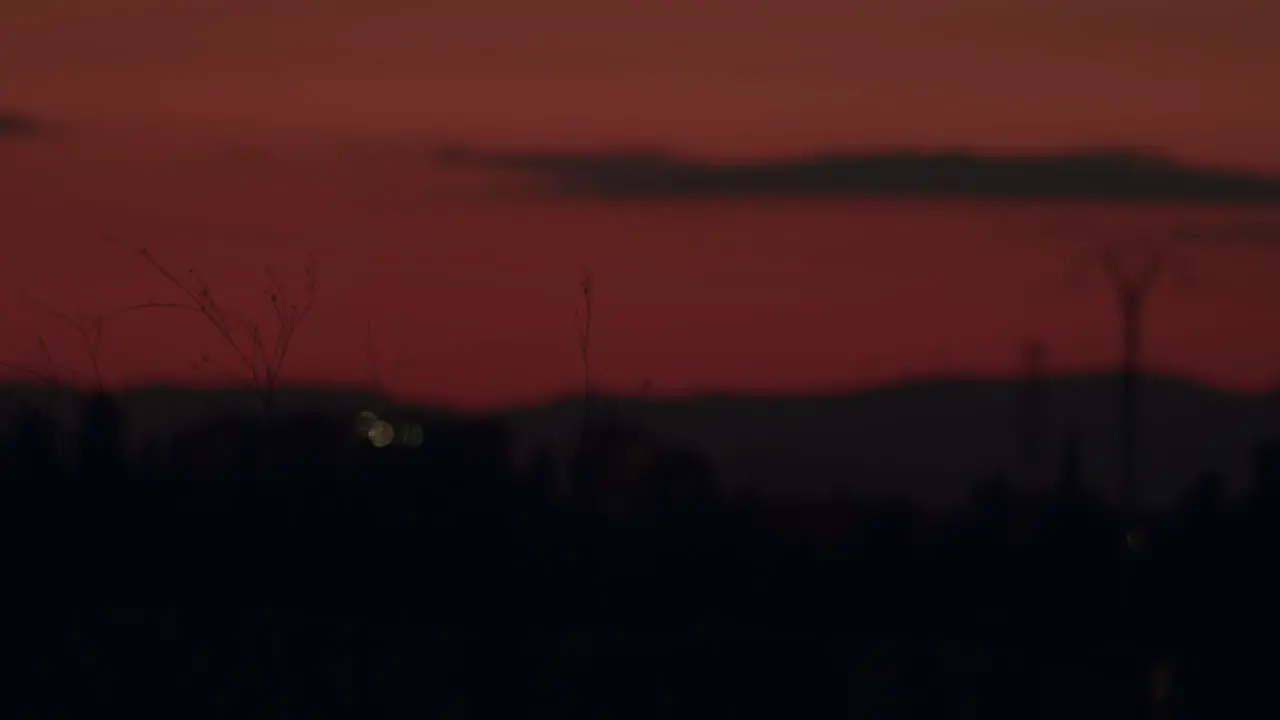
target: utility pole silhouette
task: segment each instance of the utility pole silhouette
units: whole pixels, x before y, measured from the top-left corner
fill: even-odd
[[[1072,269],[1073,278],[1079,283],[1088,271],[1102,271],[1114,291],[1120,313],[1122,354],[1120,400],[1121,501],[1125,509],[1132,510],[1137,500],[1137,409],[1145,312],[1149,298],[1161,279],[1172,271],[1181,271],[1183,279],[1189,279],[1190,275],[1187,267],[1180,257],[1166,248],[1156,247],[1133,248],[1120,243],[1089,252],[1080,257]]]
[[[589,444],[592,440],[591,433],[591,397],[592,385],[591,362],[591,335],[595,295],[593,278],[590,269],[584,269],[580,285],[581,301],[574,309],[575,328],[582,365],[581,427],[575,457],[575,466],[571,492],[575,500],[591,502],[595,484],[593,468],[588,465]]]
[[[1045,382],[1045,373],[1047,350],[1041,341],[1029,341],[1023,348],[1023,378],[1019,396],[1019,420],[1018,424],[1019,448],[1024,471],[1030,476],[1037,476],[1042,468],[1042,456],[1048,406]],[[1028,477],[1036,481],[1040,477]]]

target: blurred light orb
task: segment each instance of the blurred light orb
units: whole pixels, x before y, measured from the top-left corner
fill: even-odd
[[[357,417],[356,425],[360,435],[367,436],[372,428],[379,420],[375,413],[367,411],[363,411]]]
[[[379,420],[372,425],[368,431],[368,436],[371,443],[378,448],[383,448],[391,444],[395,438],[395,432],[391,424],[385,421]]]
[[[416,423],[410,423],[402,429],[401,436],[401,442],[405,445],[412,448],[416,448],[421,446],[424,440],[424,435],[423,428]]]

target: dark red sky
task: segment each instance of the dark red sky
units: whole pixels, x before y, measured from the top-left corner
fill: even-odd
[[[249,294],[257,267],[268,259],[294,265],[311,248],[322,262],[321,306],[297,344],[298,377],[359,378],[362,323],[374,315],[388,355],[404,346],[399,388],[484,403],[545,394],[574,382],[572,307],[577,271],[590,263],[600,286],[598,361],[605,383],[634,387],[650,376],[657,388],[841,386],[942,369],[1006,370],[1024,338],[1043,335],[1058,366],[1100,365],[1114,357],[1115,327],[1101,288],[1073,291],[1059,280],[1080,236],[1131,229],[1151,235],[1210,211],[1139,208],[1095,210],[999,204],[740,200],[626,203],[480,199],[433,173],[424,151],[442,140],[513,146],[661,145],[705,155],[778,154],[836,147],[939,146],[1024,150],[1116,143],[1157,146],[1188,160],[1280,171],[1280,94],[1266,77],[1280,64],[1280,6],[1268,0],[902,0],[853,3],[841,0],[553,1],[269,0],[0,0],[0,108],[29,113],[50,129],[41,137],[0,139],[0,233],[6,246],[0,286],[22,288],[65,310],[99,308],[164,291],[163,285],[95,236],[108,231],[149,245],[177,265],[197,265],[230,294]],[[1206,279],[1196,296],[1173,292],[1152,302],[1152,361],[1233,386],[1269,385],[1280,371],[1280,342],[1263,329],[1280,309],[1278,252],[1261,244],[1190,248]],[[119,382],[159,373],[182,374],[213,338],[159,317],[129,321],[103,351],[109,374]],[[24,306],[14,290],[0,301],[0,358],[27,358],[42,327],[68,364],[84,367],[69,339]],[[1212,210],[1214,222],[1232,223],[1247,211]]]

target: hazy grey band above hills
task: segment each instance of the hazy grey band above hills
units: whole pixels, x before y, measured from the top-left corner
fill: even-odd
[[[1017,485],[1043,487],[1055,480],[1068,433],[1077,435],[1085,484],[1111,493],[1118,484],[1117,379],[1106,375],[1079,375],[1046,380],[1041,394],[1043,411],[1029,416],[1024,408],[1025,390],[1018,380],[943,379],[911,382],[858,392],[806,397],[727,395],[668,399],[598,398],[595,412],[656,435],[662,441],[703,452],[727,488],[753,488],[768,492],[826,493],[838,488],[853,493],[905,493],[925,501],[948,504],[964,499],[973,483],[1007,470]],[[1163,377],[1147,377],[1142,384],[1140,464],[1144,499],[1159,504],[1167,503],[1202,470],[1220,471],[1231,489],[1251,480],[1250,452],[1262,440],[1280,438],[1280,391],[1248,396]],[[133,448],[226,414],[254,412],[253,398],[238,391],[150,388],[120,394],[128,441]],[[537,447],[547,446],[563,461],[578,439],[581,399],[562,400],[492,413],[511,429],[517,459],[528,459]],[[455,414],[441,408],[398,406],[369,392],[337,388],[291,388],[279,393],[281,411],[311,411],[351,417],[369,408],[445,417]],[[0,388],[0,413],[9,416],[25,401],[57,412],[67,424],[75,424],[75,403],[49,389],[11,384]],[[1037,467],[1028,469],[1024,449],[1028,430],[1041,435]]]

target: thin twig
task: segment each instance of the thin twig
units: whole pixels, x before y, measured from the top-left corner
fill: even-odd
[[[365,356],[367,378],[375,392],[382,394],[384,390],[384,379],[379,360],[379,355],[374,338],[373,324],[371,319],[367,320],[363,351]]]
[[[72,329],[76,334],[92,370],[94,383],[99,393],[105,392],[105,379],[101,359],[102,345],[107,325],[111,322],[129,313],[132,309],[126,308],[107,313],[92,315],[81,313],[75,316],[54,309],[38,300],[28,293],[20,292],[25,301],[44,315],[51,318]],[[42,354],[49,364],[54,365],[52,355],[42,337],[39,342]]]
[[[204,365],[218,370],[252,391],[269,419],[273,413],[274,399],[293,340],[314,306],[317,281],[317,269],[314,255],[309,254],[305,266],[301,300],[295,300],[274,269],[268,265],[263,269],[266,280],[263,292],[271,309],[275,326],[273,333],[265,330],[262,325],[241,313],[226,308],[220,301],[205,278],[193,268],[188,270],[184,277],[173,271],[145,247],[128,247],[109,237],[108,241],[127,249],[155,271],[181,294],[183,300],[176,302],[145,302],[129,307],[130,312],[157,309],[180,310],[198,315],[214,330],[235,358],[238,371],[218,365],[205,353],[200,360]]]
[[[6,361],[0,361],[0,368],[26,375],[38,381],[54,387],[60,387],[59,379],[55,376],[44,373],[24,364]]]

